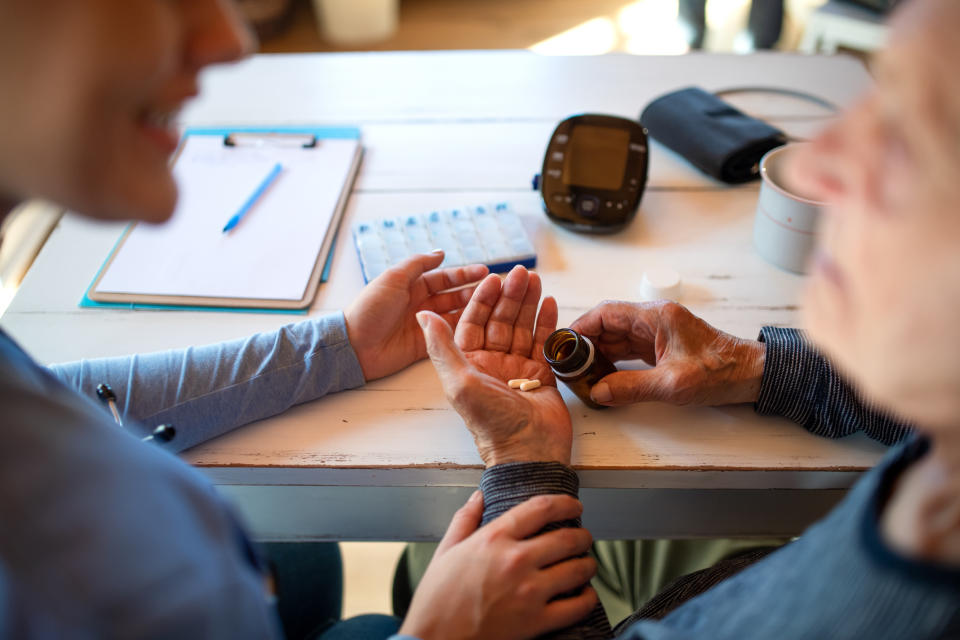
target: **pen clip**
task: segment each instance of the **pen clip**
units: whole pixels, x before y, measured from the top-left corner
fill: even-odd
[[[224,146],[231,147],[262,147],[267,146],[289,148],[302,148],[306,149],[318,147],[318,139],[316,135],[304,133],[257,133],[238,132],[229,134],[224,137]]]

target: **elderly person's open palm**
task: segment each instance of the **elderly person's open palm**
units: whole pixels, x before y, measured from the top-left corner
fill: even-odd
[[[516,266],[503,281],[496,275],[489,276],[477,287],[454,332],[440,316],[430,312],[421,312],[417,316],[424,331],[428,353],[437,370],[446,395],[472,432],[481,456],[488,466],[517,461],[550,461],[569,462],[572,438],[570,416],[543,355],[543,343],[557,325],[557,305],[552,297],[545,298],[538,314],[538,305],[542,289],[539,275]],[[506,382],[517,378],[538,379],[543,386],[527,392],[509,388]]]

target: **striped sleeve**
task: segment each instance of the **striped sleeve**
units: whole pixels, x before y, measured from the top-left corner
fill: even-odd
[[[503,463],[489,468],[482,475],[480,487],[484,497],[484,510],[482,525],[486,524],[515,506],[537,495],[562,494],[578,498],[579,478],[574,470],[558,462]],[[537,640],[605,640],[614,636],[602,605],[598,603],[591,613],[577,624],[558,631],[540,636]],[[539,534],[565,527],[582,527],[579,519],[550,523]]]
[[[759,338],[767,347],[760,393],[755,409],[760,415],[775,415],[785,417],[799,424],[816,435],[838,439],[862,430],[871,438],[888,445],[899,442],[913,432],[911,426],[882,411],[867,405],[855,389],[843,380],[833,367],[809,342],[800,330],[771,327],[763,327]]]

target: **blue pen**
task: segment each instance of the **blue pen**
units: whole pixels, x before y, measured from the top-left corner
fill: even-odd
[[[273,183],[283,169],[281,163],[277,163],[265,178],[240,208],[230,219],[223,228],[223,233],[228,232],[234,228],[249,211],[272,183]]]

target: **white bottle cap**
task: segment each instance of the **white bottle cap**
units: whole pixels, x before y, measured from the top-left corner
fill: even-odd
[[[663,299],[675,301],[679,299],[682,289],[682,283],[679,274],[673,269],[662,267],[654,267],[646,270],[643,275],[640,287],[640,294],[643,299],[649,301]]]

